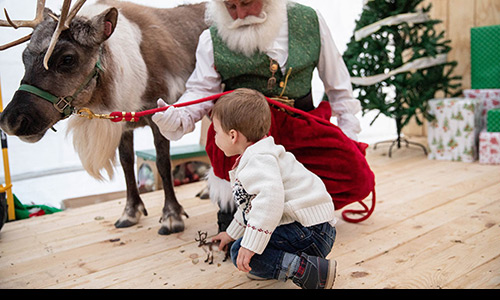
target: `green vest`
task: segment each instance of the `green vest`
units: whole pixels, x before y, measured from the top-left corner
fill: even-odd
[[[321,43],[318,18],[315,11],[309,7],[295,3],[288,6],[289,46],[289,54],[286,66],[287,73],[290,73],[283,96],[293,99],[299,99],[311,93],[311,87],[313,72],[317,65],[319,58]],[[212,26],[210,30],[214,48],[214,54],[215,68],[221,76],[226,91],[244,87],[257,90],[269,97],[280,95],[285,81],[285,75],[279,67],[274,76],[277,82],[271,90],[268,89],[268,80],[273,76],[270,67],[270,58],[264,53],[259,52],[250,57],[248,57],[241,53],[234,52],[228,48],[219,36],[216,27]]]

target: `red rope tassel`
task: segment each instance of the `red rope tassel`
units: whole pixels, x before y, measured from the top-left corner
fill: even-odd
[[[376,197],[375,188],[372,192],[372,204],[370,209],[368,209],[367,205],[361,201],[357,202],[362,205],[364,209],[363,210],[359,210],[347,209],[342,212],[342,217],[343,217],[345,221],[353,223],[358,223],[363,221],[369,218],[373,212],[375,207],[376,199]],[[363,217],[356,219],[347,216],[347,214],[365,214]]]

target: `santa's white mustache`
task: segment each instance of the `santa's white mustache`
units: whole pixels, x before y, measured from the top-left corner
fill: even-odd
[[[228,24],[227,28],[230,29],[236,29],[245,26],[260,24],[264,23],[267,19],[267,15],[264,11],[259,15],[261,16],[256,16],[250,15],[246,17],[243,19],[239,19],[235,20],[229,24]]]

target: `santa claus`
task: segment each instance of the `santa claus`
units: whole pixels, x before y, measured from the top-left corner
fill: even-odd
[[[341,55],[336,47],[326,22],[318,11],[306,6],[286,0],[213,0],[207,3],[206,18],[211,27],[201,34],[196,54],[196,66],[186,85],[186,91],[178,102],[184,102],[243,87],[257,90],[267,96],[272,97],[303,111],[319,114],[328,118],[332,115],[337,118],[337,123],[345,135],[339,143],[354,143],[361,128],[358,120],[355,116],[361,109],[359,100],[354,98],[349,74]],[[214,166],[209,175],[210,198],[217,203],[220,209],[218,216],[219,230],[223,231],[230,222],[235,208],[227,173],[231,165],[231,158],[225,158],[213,143],[210,130],[206,149]],[[171,140],[178,140],[185,134],[194,130],[195,124],[208,114],[213,106],[212,101],[179,108],[171,107],[154,115],[153,119],[158,125],[163,135]],[[296,128],[292,120],[288,119],[278,124],[274,123],[274,133],[290,137],[290,131],[302,130],[302,136],[311,137],[316,130],[312,128]],[[373,189],[373,172],[367,171],[358,176],[348,176],[350,181],[360,184],[358,197],[367,196]],[[325,92],[320,113],[313,103],[312,94],[312,76],[316,69],[324,85]],[[323,153],[326,162],[319,169],[345,169],[346,165],[340,165],[341,159],[328,160],[336,153]],[[302,153],[318,154],[314,151],[307,151],[307,146],[300,142],[301,154],[295,153],[300,162]],[[367,168],[363,153],[358,159],[361,166],[355,166],[349,163],[349,168]],[[288,143],[296,143],[294,138],[285,138],[282,143],[288,151]],[[357,145],[345,151],[359,151]],[[158,106],[166,106],[165,102],[159,99]],[[324,179],[325,174],[317,174]],[[342,193],[347,189],[341,187]],[[331,148],[339,148],[335,144]]]

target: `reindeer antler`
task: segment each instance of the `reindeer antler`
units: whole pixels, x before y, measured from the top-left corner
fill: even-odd
[[[12,21],[9,16],[6,9],[4,7],[4,12],[7,20],[0,20],[0,26],[8,26],[12,27],[16,29],[20,27],[25,27],[34,28],[43,21],[43,11],[45,7],[45,4],[46,0],[38,0],[37,4],[36,15],[34,19],[32,20],[26,20]]]
[[[52,37],[47,51],[43,62],[44,66],[48,71],[48,62],[57,42],[62,31],[67,30],[72,20],[76,15],[86,1],[87,0],[79,0],[74,6],[71,11],[69,11],[71,4],[72,0],[64,0],[60,17],[55,31]]]
[[[71,4],[72,0],[64,0],[60,18],[58,19],[54,16],[50,16],[58,21],[56,29],[52,37],[47,51],[45,55],[43,63],[45,68],[48,69],[48,63],[56,44],[62,31],[68,29],[72,20],[87,0],[79,0],[70,11]],[[6,10],[4,9],[6,20],[0,20],[0,26],[12,27],[16,29],[20,27],[25,27],[34,28],[43,21],[43,14],[46,0],[38,0],[36,12],[36,17],[32,20],[27,21],[23,20],[17,21],[12,21],[9,16]],[[4,50],[27,41],[31,38],[31,34],[28,35],[10,43],[0,46],[0,51]]]
[[[202,242],[204,242],[206,240],[208,233],[206,232],[198,231],[198,237],[200,238],[195,238],[195,241]]]
[[[12,27],[15,29],[22,27],[34,28],[43,21],[43,13],[45,6],[46,0],[38,0],[37,4],[36,15],[33,20],[24,20],[12,21],[9,16],[6,9],[4,9],[6,20],[0,20],[0,26],[7,27]],[[0,45],[0,51],[4,50],[9,48],[27,41],[31,38],[31,34],[23,37],[17,40],[4,45]]]

